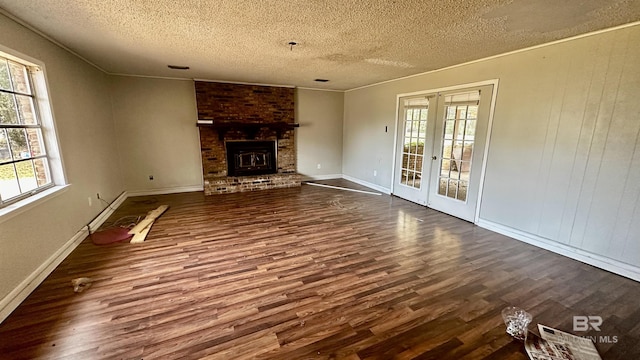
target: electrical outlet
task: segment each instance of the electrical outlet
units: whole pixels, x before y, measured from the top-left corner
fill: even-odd
[[[92,204],[92,197],[89,196],[88,199],[88,204],[91,208]]]
[[[319,162],[317,165],[317,169],[321,169],[321,165]]]
[[[149,175],[149,180],[152,180],[150,181],[154,180],[154,176],[153,175]]]
[[[376,177],[377,175],[377,170],[374,170],[373,172],[373,176]]]

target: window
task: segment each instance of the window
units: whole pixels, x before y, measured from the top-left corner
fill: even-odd
[[[40,89],[34,82],[33,74],[40,71],[38,67],[4,54],[0,52],[0,208],[25,198],[53,186],[50,164],[50,159],[47,152],[37,95],[33,88]]]

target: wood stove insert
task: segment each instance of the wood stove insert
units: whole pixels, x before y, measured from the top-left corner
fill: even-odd
[[[240,141],[225,141],[228,176],[247,176],[269,174],[273,174],[277,173],[277,152],[276,141],[252,140],[244,140]]]

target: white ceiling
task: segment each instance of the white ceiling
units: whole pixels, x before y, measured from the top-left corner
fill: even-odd
[[[0,0],[0,9],[58,42],[109,73],[273,84],[344,90],[441,68],[597,30],[640,20],[640,0],[317,0],[59,0]],[[187,71],[169,70],[167,64],[191,66]],[[313,82],[317,78],[330,79],[327,83]],[[286,44],[291,41],[300,43],[292,49]]]

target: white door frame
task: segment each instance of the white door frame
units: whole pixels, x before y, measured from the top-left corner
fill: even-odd
[[[395,172],[397,152],[397,146],[399,115],[400,98],[404,97],[417,96],[448,91],[488,85],[493,85],[493,90],[489,112],[489,116],[482,163],[477,203],[474,218],[474,223],[478,223],[485,177],[487,160],[489,148],[496,102],[498,91],[499,79],[492,79],[476,82],[456,85],[414,92],[397,94],[396,99],[395,124],[392,165],[391,172],[391,193],[394,194],[395,180]]]

